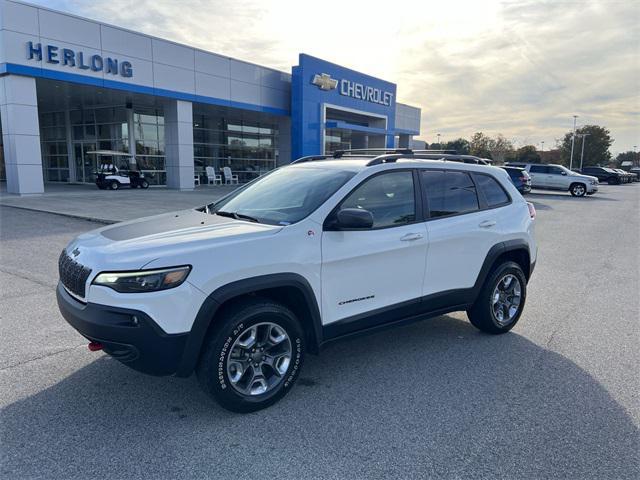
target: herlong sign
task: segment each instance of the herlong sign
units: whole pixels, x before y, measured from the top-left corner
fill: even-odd
[[[94,72],[98,72],[103,71],[110,74],[127,78],[133,77],[133,69],[132,64],[128,61],[122,61],[109,57],[103,57],[99,54],[87,55],[81,51],[77,51],[67,48],[60,48],[55,45],[43,45],[29,41],[27,44],[27,58],[54,64],[58,64],[82,70],[90,70]]]

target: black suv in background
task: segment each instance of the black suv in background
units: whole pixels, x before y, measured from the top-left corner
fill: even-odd
[[[504,166],[499,168],[505,169],[509,175],[512,182],[518,191],[523,195],[531,191],[531,178],[526,170],[523,168],[512,166]]]
[[[616,184],[621,184],[625,180],[622,174],[619,173],[612,169],[604,167],[583,167],[580,173],[597,177],[600,183],[606,182],[611,185]]]

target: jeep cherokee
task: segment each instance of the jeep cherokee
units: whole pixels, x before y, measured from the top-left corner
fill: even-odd
[[[529,279],[536,263],[535,209],[518,193],[504,170],[495,167],[423,158],[407,149],[373,155],[349,152],[303,158],[272,171],[205,207],[114,224],[78,236],[62,251],[59,261],[58,305],[65,319],[89,341],[90,350],[101,350],[134,369],[151,374],[188,376],[195,371],[203,388],[225,408],[245,413],[269,406],[284,396],[295,383],[307,352],[316,354],[330,341],[455,311],[466,311],[471,323],[485,333],[502,334],[513,328],[523,312]]]

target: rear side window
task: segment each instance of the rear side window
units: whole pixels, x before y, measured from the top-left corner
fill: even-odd
[[[488,207],[494,207],[507,204],[509,203],[509,197],[497,180],[488,175],[474,174],[474,179],[478,188],[484,196]]]
[[[530,172],[533,173],[547,173],[548,169],[548,167],[540,165],[534,165],[530,167]]]
[[[426,170],[422,172],[423,183],[426,193],[430,215],[433,218],[470,212],[478,210],[479,206],[476,189],[471,177],[465,172],[449,171],[434,171]]]

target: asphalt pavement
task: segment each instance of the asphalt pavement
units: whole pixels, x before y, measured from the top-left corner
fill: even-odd
[[[539,261],[530,284],[524,314],[515,329],[503,336],[480,334],[459,312],[389,331],[330,345],[319,357],[309,356],[296,386],[284,400],[266,410],[246,415],[233,414],[220,408],[200,390],[194,378],[150,377],[131,370],[99,352],[88,352],[85,340],[63,321],[56,306],[57,258],[64,245],[77,234],[101,226],[93,222],[0,206],[0,408],[0,477],[10,479],[35,478],[325,478],[348,479],[405,478],[507,478],[636,479],[640,477],[640,352],[640,209],[640,184],[603,187],[595,196],[577,199],[563,193],[535,193],[528,197],[538,210]]]

